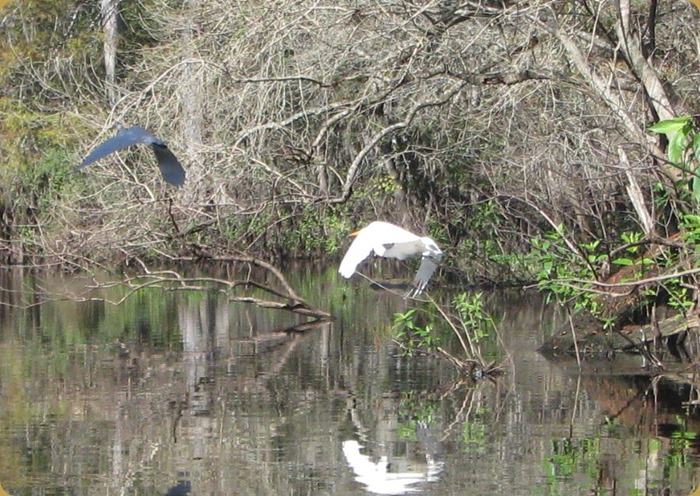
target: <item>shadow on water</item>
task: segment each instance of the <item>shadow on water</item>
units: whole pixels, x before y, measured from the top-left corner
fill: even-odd
[[[404,357],[391,340],[392,315],[416,304],[384,291],[374,291],[366,281],[340,281],[334,271],[306,267],[290,276],[290,281],[314,306],[330,309],[336,319],[295,334],[278,330],[301,323],[297,316],[230,303],[215,293],[177,293],[146,289],[117,307],[101,302],[54,301],[26,308],[0,306],[0,408],[0,481],[12,496],[35,494],[247,494],[472,494],[689,494],[696,486],[698,415],[686,403],[692,394],[670,378],[641,376],[636,362],[623,374],[610,373],[607,363],[580,375],[565,364],[549,362],[535,351],[561,318],[536,295],[513,292],[487,294],[488,309],[498,321],[499,337],[484,341],[486,351],[505,362],[507,373],[495,380],[460,382],[450,365],[425,356]],[[15,277],[3,282],[5,304],[40,300],[39,291],[81,290],[81,279]],[[445,303],[453,295],[430,293]]]

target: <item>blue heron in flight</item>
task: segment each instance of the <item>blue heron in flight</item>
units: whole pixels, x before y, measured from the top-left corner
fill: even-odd
[[[117,124],[118,134],[110,139],[94,148],[90,153],[82,162],[78,168],[79,170],[108,155],[116,151],[138,144],[146,144],[150,146],[154,153],[158,162],[161,174],[166,182],[177,187],[184,185],[186,173],[183,167],[175,156],[168,148],[164,142],[142,127],[136,126],[130,128],[126,128],[120,124]]]

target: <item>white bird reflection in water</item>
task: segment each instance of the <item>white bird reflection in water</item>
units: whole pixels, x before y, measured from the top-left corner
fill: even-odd
[[[399,495],[419,491],[419,489],[410,486],[423,482],[432,482],[437,480],[439,474],[443,469],[443,462],[436,462],[430,455],[426,455],[425,472],[391,472],[387,456],[382,456],[377,463],[371,461],[370,456],[360,453],[361,446],[356,440],[347,440],[342,443],[343,454],[356,475],[355,480],[364,485],[367,491],[378,494],[389,495]]]

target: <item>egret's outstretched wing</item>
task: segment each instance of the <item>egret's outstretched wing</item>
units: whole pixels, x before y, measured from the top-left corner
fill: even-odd
[[[442,252],[437,254],[428,255],[423,257],[417,273],[412,283],[414,289],[410,292],[410,296],[416,296],[423,292],[436,269],[442,256]]]
[[[361,230],[349,248],[341,262],[339,269],[339,273],[346,278],[350,278],[354,273],[358,265],[372,253],[373,249],[373,241],[372,239],[365,230]]]
[[[141,127],[136,126],[131,128],[123,130],[113,137],[98,146],[83,160],[78,169],[81,169],[110,154],[116,151],[141,143],[150,144],[162,142],[149,132]]]
[[[176,186],[181,186],[185,183],[186,174],[185,170],[172,152],[163,144],[157,144],[153,143],[151,147],[158,161],[160,171],[165,181],[170,184]]]
[[[376,254],[388,258],[395,258],[401,260],[405,260],[409,258],[419,258],[424,250],[424,244],[420,238],[410,233],[407,233],[413,238],[405,241],[387,242],[382,244],[384,251]],[[379,249],[375,247],[375,251]]]

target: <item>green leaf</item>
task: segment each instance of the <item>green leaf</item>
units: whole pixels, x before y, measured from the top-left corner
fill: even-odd
[[[621,258],[613,260],[613,264],[619,265],[622,266],[629,266],[634,265],[634,261],[628,258]]]
[[[682,162],[684,152],[686,148],[687,136],[686,132],[683,131],[679,131],[671,138],[669,144],[667,152],[669,160],[674,163],[678,163]]]
[[[695,175],[692,179],[691,185],[692,189],[692,193],[694,200],[698,203],[700,203],[700,178],[696,177]],[[698,172],[697,170],[696,173]]]
[[[670,134],[678,131],[690,124],[691,120],[691,116],[683,116],[661,121],[649,127],[650,131],[660,134]]]
[[[700,160],[700,133],[696,133],[693,137],[692,147],[693,149],[693,153],[696,160]]]
[[[683,217],[683,223],[682,221],[683,228],[689,230],[693,229],[697,229],[700,225],[700,215],[692,214],[685,214]]]

